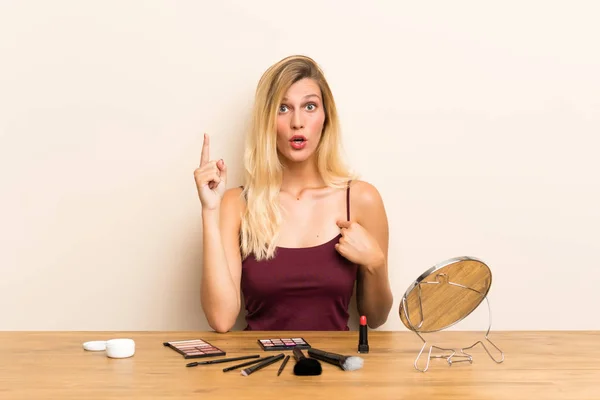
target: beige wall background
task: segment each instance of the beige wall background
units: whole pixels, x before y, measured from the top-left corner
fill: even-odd
[[[281,58],[298,52],[315,58],[323,67],[333,89],[341,113],[345,150],[355,169],[379,188],[386,204],[390,226],[390,275],[396,303],[383,330],[404,330],[397,312],[402,293],[424,270],[448,258],[467,255],[484,259],[494,274],[490,297],[494,330],[600,329],[593,304],[598,304],[600,216],[600,96],[599,3],[594,1],[428,1],[323,1],[306,3],[270,1],[96,1],[0,1],[0,330],[208,330],[199,300],[202,226],[192,171],[198,164],[203,131],[213,135],[212,156],[226,159],[230,169],[230,187],[240,184],[244,126],[249,115],[254,88],[264,69]],[[487,311],[482,307],[454,329],[487,329]]]

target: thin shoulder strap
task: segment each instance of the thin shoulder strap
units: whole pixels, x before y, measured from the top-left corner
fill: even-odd
[[[348,221],[350,221],[350,186],[351,180],[349,180],[347,185],[346,202],[347,220]]]

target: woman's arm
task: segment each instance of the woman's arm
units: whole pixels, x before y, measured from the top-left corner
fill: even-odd
[[[235,323],[241,308],[240,286],[241,280],[241,259],[239,237],[243,207],[243,202],[240,196],[241,192],[240,188],[226,190],[220,205],[216,210],[202,210],[203,230],[203,260],[201,290],[201,301],[203,310],[210,326],[216,331],[222,333],[229,331]]]
[[[355,215],[355,221],[365,229],[379,247],[381,257],[375,257],[368,259],[367,264],[360,264],[357,286],[357,307],[360,314],[366,316],[368,325],[372,328],[378,327],[386,322],[393,303],[393,296],[390,286],[388,271],[388,248],[389,236],[388,221],[383,201],[377,189],[371,184],[361,181],[355,181],[351,188],[351,216]]]

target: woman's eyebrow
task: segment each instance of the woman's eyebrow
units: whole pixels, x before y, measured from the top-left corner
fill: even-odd
[[[316,94],[309,94],[303,97],[303,99],[306,99],[312,97],[317,97],[320,101],[320,97]],[[286,97],[285,97],[281,100],[283,101],[285,101],[283,102],[290,100]]]

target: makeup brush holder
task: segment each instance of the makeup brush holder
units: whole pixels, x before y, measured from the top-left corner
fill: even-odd
[[[429,269],[419,276],[409,287],[402,298],[399,311],[400,318],[405,326],[416,334],[424,342],[414,362],[414,366],[418,371],[425,372],[429,369],[430,360],[434,358],[444,358],[449,365],[460,362],[467,362],[472,363],[474,357],[466,351],[480,344],[492,360],[497,363],[503,363],[505,354],[488,338],[491,328],[491,307],[487,296],[491,286],[492,278],[491,271],[487,265],[480,260],[472,257],[460,257],[447,260]],[[419,360],[429,344],[424,338],[422,334],[441,331],[460,322],[474,311],[485,300],[487,304],[489,319],[488,329],[485,335],[485,341],[499,353],[498,358],[493,356],[483,341],[478,341],[468,347],[460,348],[445,348],[433,345],[429,345],[426,364],[423,368],[419,368]],[[445,353],[441,355],[432,355],[434,349]]]

